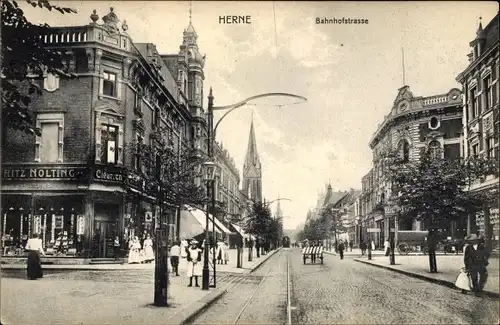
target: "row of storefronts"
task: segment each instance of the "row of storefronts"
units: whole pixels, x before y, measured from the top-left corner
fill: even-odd
[[[154,197],[148,194],[145,184],[139,178],[134,182],[128,180],[118,171],[112,171],[102,167],[93,168],[93,178],[82,177],[88,170],[82,166],[60,166],[48,168],[42,167],[13,167],[5,164],[2,173],[2,188],[0,225],[1,237],[1,250],[4,257],[25,255],[24,247],[28,238],[36,233],[41,239],[48,257],[72,257],[86,260],[98,258],[116,258],[118,251],[127,251],[129,239],[136,236],[142,241],[147,235],[155,237],[155,228],[169,228],[169,240],[192,237],[205,233],[206,215],[201,209],[189,206],[165,208],[161,212]],[[214,230],[218,239],[228,238],[232,232],[215,217],[215,228],[211,221],[209,227],[210,231]],[[104,179],[96,177],[96,175],[109,175]],[[114,172],[117,177],[110,177]]]

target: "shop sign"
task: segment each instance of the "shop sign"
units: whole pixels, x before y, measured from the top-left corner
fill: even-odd
[[[5,167],[5,165],[2,169],[2,179],[7,180],[37,180],[41,179],[45,180],[49,179],[58,180],[72,180],[81,179],[85,174],[87,168],[79,167],[69,167],[65,166],[49,167]]]
[[[117,168],[103,167],[96,167],[94,171],[94,177],[95,179],[104,181],[122,183],[124,182],[124,175],[122,170]]]

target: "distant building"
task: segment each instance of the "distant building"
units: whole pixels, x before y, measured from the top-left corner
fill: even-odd
[[[484,29],[480,23],[474,40],[470,42],[471,50],[468,67],[458,75],[457,81],[461,83],[464,95],[463,102],[463,131],[462,156],[467,157],[477,155],[484,155],[491,158],[499,159],[499,138],[500,134],[499,119],[499,56],[499,13],[487,25]],[[485,234],[487,238],[492,238],[498,241],[500,236],[499,217],[499,202],[498,198],[499,174],[488,176],[484,181],[473,184],[471,191],[494,191],[496,199],[490,205],[485,208],[483,213],[475,217],[469,217],[467,224],[467,234],[479,232]]]
[[[389,148],[397,148],[403,160],[418,160],[424,151],[439,152],[447,159],[460,159],[460,139],[462,128],[462,102],[460,90],[454,88],[444,94],[422,97],[413,95],[408,86],[404,86],[398,90],[398,94],[389,113],[373,135],[369,145],[373,153],[373,192],[372,211],[366,211],[366,215],[371,220],[365,220],[369,223],[382,230],[379,237],[379,243],[383,243],[385,238],[389,238],[389,233],[396,229],[407,230],[427,230],[427,225],[412,220],[408,221],[397,220],[389,186],[384,180],[384,171],[386,167],[380,157],[380,153]],[[458,224],[452,224],[446,229],[441,229],[445,234],[462,236],[462,232],[465,231],[466,225],[462,222]],[[397,242],[397,230],[395,238]]]
[[[262,202],[262,168],[260,158],[257,149],[253,118],[252,118],[249,135],[248,144],[246,155],[243,168],[243,190],[246,196],[251,200],[258,202]]]
[[[230,222],[238,222],[240,218],[239,186],[240,180],[239,171],[236,167],[233,159],[230,155],[227,149],[223,148],[222,144],[216,143],[215,154],[216,159],[220,172],[216,192],[216,200],[224,203],[226,209],[225,213],[220,216],[219,217],[224,224],[228,227]]]

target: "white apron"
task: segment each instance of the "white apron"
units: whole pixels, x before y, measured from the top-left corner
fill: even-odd
[[[136,242],[132,244],[129,252],[128,261],[129,265],[131,263],[139,263],[141,262],[140,255],[140,251],[141,247],[140,242]]]
[[[197,261],[200,254],[201,254],[201,250],[197,248],[189,248],[189,253],[192,260],[193,261],[188,261],[187,266],[187,277],[198,276],[202,276],[202,273],[203,265],[202,261]]]
[[[151,239],[148,239],[144,240],[143,249],[144,247],[144,259],[147,261],[154,260],[155,258],[154,252],[153,249],[153,243]]]

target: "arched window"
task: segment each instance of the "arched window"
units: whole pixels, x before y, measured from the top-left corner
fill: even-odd
[[[432,157],[436,158],[440,156],[440,152],[441,146],[438,140],[432,140],[428,145],[428,151]]]
[[[399,154],[400,160],[401,158],[403,162],[408,162],[410,158],[410,145],[408,141],[404,139],[399,142]]]

